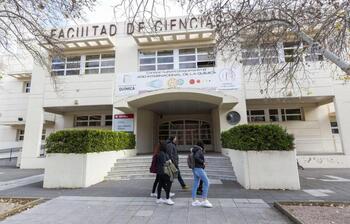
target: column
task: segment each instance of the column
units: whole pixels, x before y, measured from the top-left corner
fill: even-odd
[[[22,151],[20,159],[20,168],[44,168],[44,158],[40,158],[41,139],[43,126],[44,122],[43,97],[44,87],[45,75],[47,71],[39,65],[35,64],[34,63],[31,81],[31,91],[28,102],[27,109],[25,128],[25,134],[24,138]]]

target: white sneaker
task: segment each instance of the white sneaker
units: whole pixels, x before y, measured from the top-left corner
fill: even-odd
[[[170,197],[174,197],[175,195],[175,193],[170,192],[169,195]]]
[[[156,203],[158,204],[165,203],[165,200],[161,198],[160,199],[156,199]]]
[[[156,197],[157,195],[157,193],[151,193],[150,196],[152,197]]]
[[[166,204],[170,205],[174,205],[175,204],[170,198],[168,199],[167,199],[163,202]]]
[[[192,202],[192,206],[196,207],[201,206],[201,202],[197,200],[196,200]]]
[[[205,200],[201,202],[201,206],[208,208],[212,208],[214,206],[207,200]]]

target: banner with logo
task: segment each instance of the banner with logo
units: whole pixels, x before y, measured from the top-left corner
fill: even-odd
[[[143,72],[123,73],[117,75],[116,92],[116,96],[128,96],[137,95],[146,92],[164,89],[188,89],[193,88],[197,89],[218,90],[234,90],[240,88],[240,68],[236,67],[232,67],[228,68],[210,68],[188,69]]]

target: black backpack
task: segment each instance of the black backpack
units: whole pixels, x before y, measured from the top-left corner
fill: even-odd
[[[192,149],[191,147],[191,152],[189,154],[187,158],[187,162],[188,166],[190,169],[194,169],[195,167],[195,163],[194,154],[192,153]]]

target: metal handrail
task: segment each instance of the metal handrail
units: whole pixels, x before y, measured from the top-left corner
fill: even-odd
[[[9,153],[10,153],[9,160],[10,161],[13,159],[11,158],[15,158],[18,156],[13,156],[13,153],[17,152],[21,152],[22,151],[22,147],[12,147],[14,148],[10,148],[0,149],[0,154]],[[40,157],[45,157],[46,155],[46,149],[45,145],[41,145],[40,148]],[[8,158],[3,158],[6,159]]]

